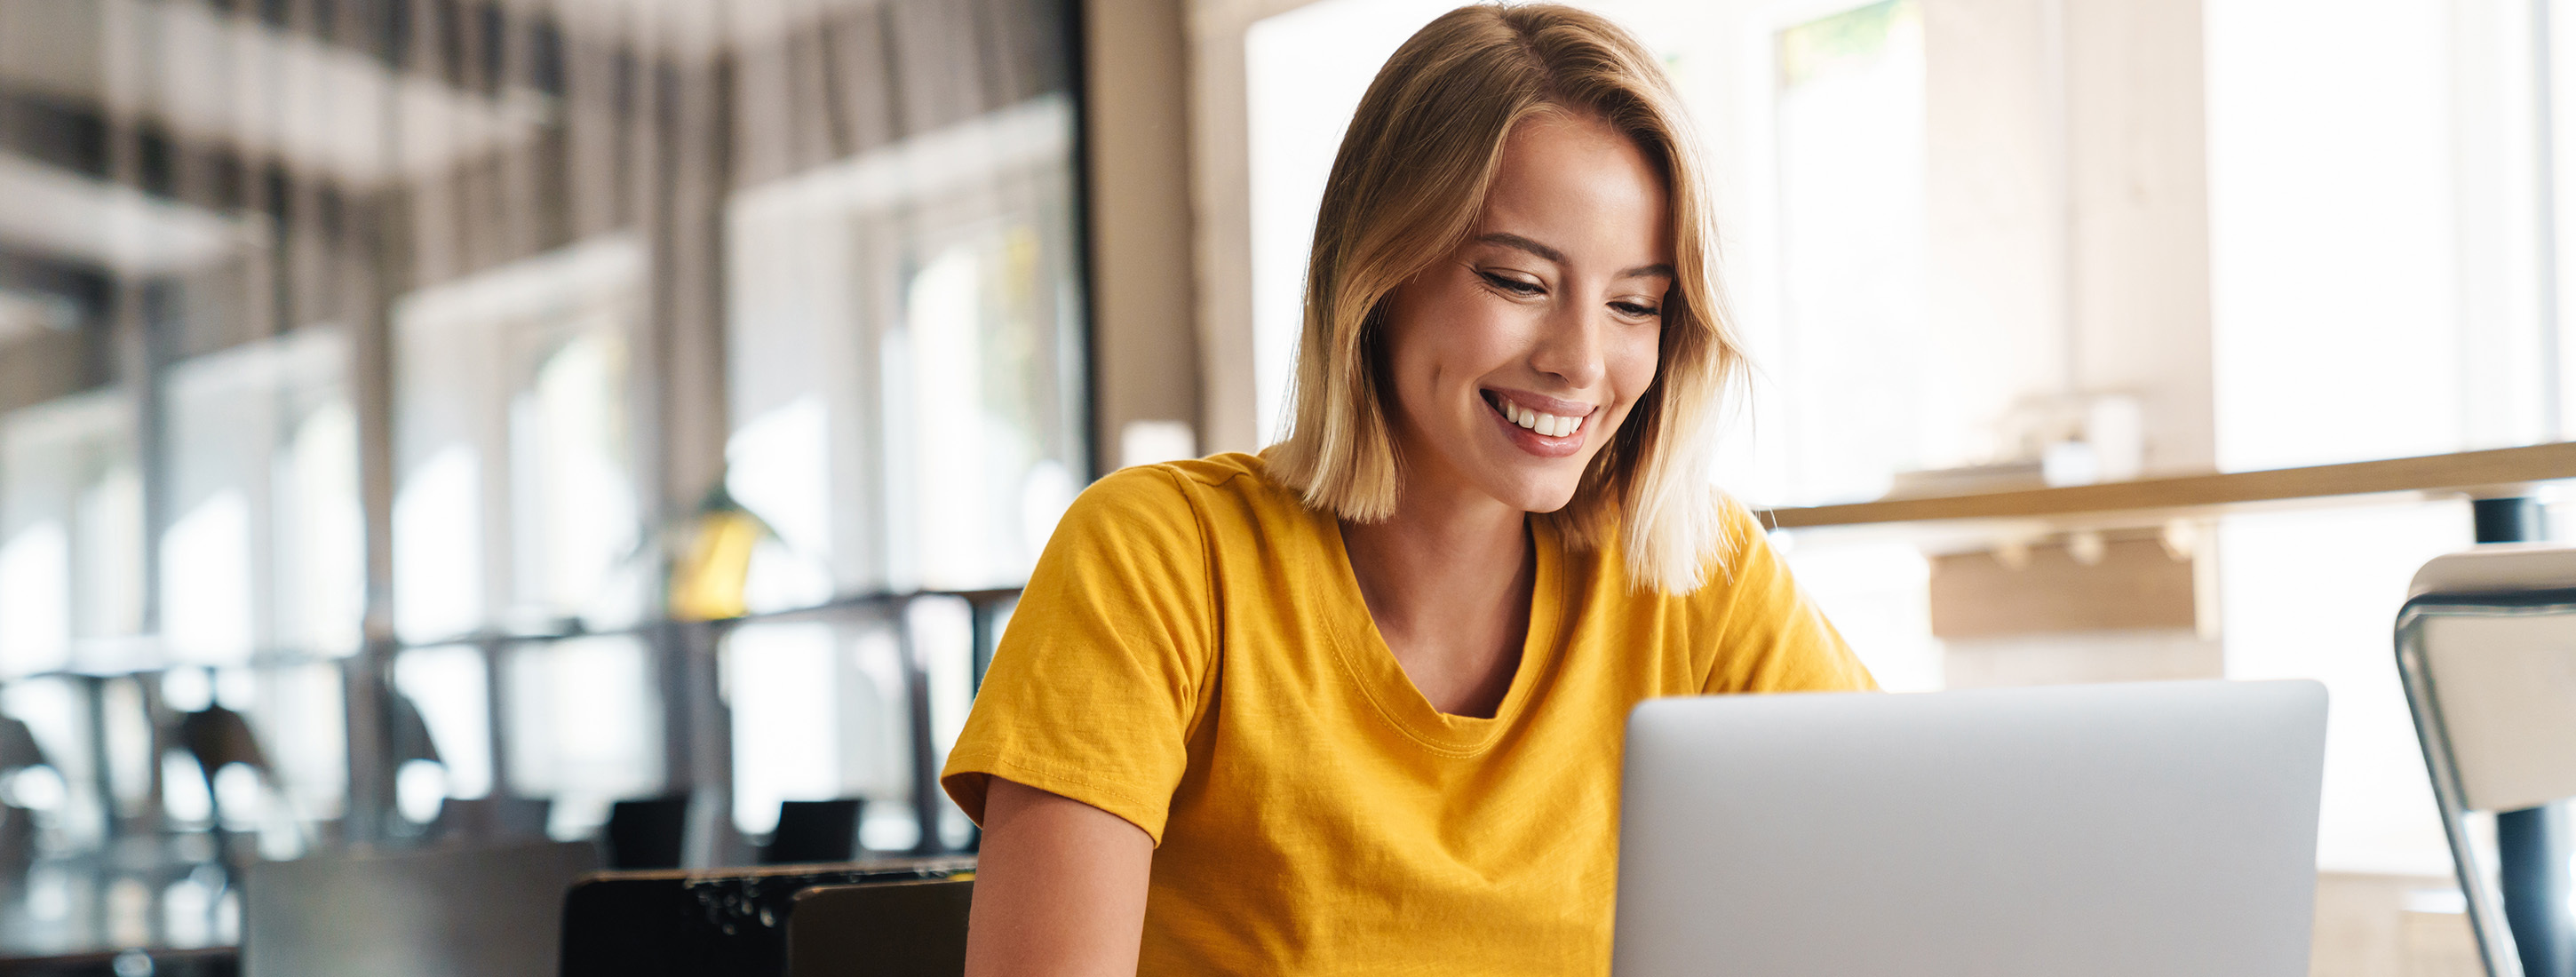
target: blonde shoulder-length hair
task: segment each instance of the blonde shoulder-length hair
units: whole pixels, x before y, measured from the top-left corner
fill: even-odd
[[[1377,73],[1349,126],[1325,187],[1310,258],[1289,434],[1270,451],[1270,469],[1311,506],[1359,523],[1383,520],[1395,512],[1400,479],[1382,362],[1383,319],[1391,292],[1462,243],[1479,214],[1510,131],[1533,114],[1562,111],[1598,119],[1637,142],[1666,179],[1676,274],[1665,301],[1656,378],[1608,445],[1599,450],[1567,506],[1546,515],[1569,546],[1591,550],[1616,541],[1632,580],[1671,593],[1688,593],[1732,549],[1719,494],[1707,477],[1713,423],[1745,362],[1725,313],[1713,264],[1715,235],[1697,150],[1669,81],[1646,48],[1605,18],[1561,5],[1470,5],[1444,15],[1414,34]]]

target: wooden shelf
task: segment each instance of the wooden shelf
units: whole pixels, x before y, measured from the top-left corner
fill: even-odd
[[[2082,486],[1768,510],[1759,513],[1766,525],[1789,528],[1979,519],[2012,519],[2171,511],[2314,498],[2400,492],[2503,494],[2530,483],[2576,478],[2576,441],[2541,445],[2298,468],[2152,479]]]

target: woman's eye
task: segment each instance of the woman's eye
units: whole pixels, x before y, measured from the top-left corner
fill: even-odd
[[[1488,285],[1511,294],[1526,296],[1538,294],[1543,291],[1542,287],[1534,283],[1511,278],[1490,272],[1476,272]]]
[[[1637,318],[1654,318],[1660,316],[1660,308],[1634,303],[1619,302],[1611,304],[1614,309],[1625,315]]]

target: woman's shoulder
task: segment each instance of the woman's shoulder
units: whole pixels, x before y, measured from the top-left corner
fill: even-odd
[[[1081,492],[1057,526],[1056,537],[1136,539],[1143,542],[1168,543],[1213,532],[1223,534],[1229,511],[1297,506],[1296,497],[1269,478],[1261,456],[1228,452],[1201,458],[1128,466],[1102,477]]]
[[[1075,509],[1103,514],[1166,512],[1211,496],[1277,495],[1279,487],[1269,479],[1261,456],[1241,453],[1226,453],[1203,457],[1129,466],[1105,475],[1086,488],[1076,500]]]

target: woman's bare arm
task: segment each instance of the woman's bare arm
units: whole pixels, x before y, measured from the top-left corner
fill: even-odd
[[[990,781],[971,912],[966,967],[967,976],[1028,975],[1035,977],[1131,976],[1136,973],[1153,847],[1150,836],[1126,820],[1081,802],[996,777]]]

